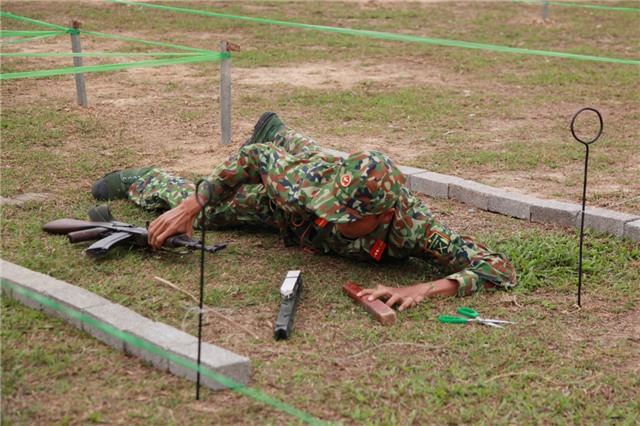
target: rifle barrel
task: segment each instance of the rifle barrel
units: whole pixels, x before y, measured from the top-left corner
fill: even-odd
[[[105,236],[108,232],[105,228],[98,227],[89,229],[70,232],[67,235],[70,243],[76,243],[85,241],[94,240]]]

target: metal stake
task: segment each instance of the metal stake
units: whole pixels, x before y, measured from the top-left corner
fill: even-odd
[[[221,143],[224,145],[229,145],[231,141],[231,63],[230,59],[225,59],[221,61],[220,70],[220,92],[221,124]],[[220,48],[221,53],[227,53],[227,41],[221,41]]]
[[[88,107],[84,74],[82,73],[75,73],[75,79],[77,95],[77,104],[83,107]],[[72,53],[81,53],[80,32],[81,22],[74,20],[70,20],[70,27],[73,29],[70,32],[72,48]],[[83,67],[83,60],[81,56],[74,56],[73,61],[74,67]]]
[[[548,12],[549,6],[548,2],[543,2],[542,13],[542,20],[545,21],[547,20],[548,16]]]
[[[586,201],[587,176],[588,168],[589,146],[599,138],[603,130],[603,122],[601,114],[596,109],[588,107],[586,107],[579,110],[573,117],[570,128],[571,128],[571,132],[575,140],[585,145],[586,150],[584,172],[583,194],[582,201],[581,221],[580,230],[579,266],[578,277],[578,285],[577,304],[581,307],[582,268],[583,252],[584,226],[584,221]],[[574,126],[576,119],[583,111],[592,111],[596,113],[599,121],[599,129],[596,135],[592,140],[586,141],[582,140],[576,135]]]
[[[200,264],[200,287],[198,319],[198,338],[197,361],[196,399],[196,401],[200,399],[201,364],[201,353],[202,331],[203,305],[204,291],[204,266],[205,252],[204,248],[205,244],[206,222],[206,203],[202,202],[199,196],[199,190],[202,183],[204,183],[208,191],[208,198],[210,198],[210,187],[207,181],[202,179],[197,182],[195,194],[197,202],[201,205],[201,219],[202,235],[201,242],[202,246]]]
[[[221,61],[220,70],[220,97],[221,119],[221,143],[228,146],[231,142],[231,59],[229,58]],[[240,46],[230,42],[225,41],[221,41],[220,46],[221,53],[236,52],[240,52]]]

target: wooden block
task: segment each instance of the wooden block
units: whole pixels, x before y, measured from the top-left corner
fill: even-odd
[[[380,300],[369,301],[366,296],[358,297],[357,295],[362,289],[356,284],[352,282],[348,282],[343,285],[343,288],[348,295],[367,310],[371,316],[375,318],[381,325],[394,325],[397,319],[397,316],[395,311]]]

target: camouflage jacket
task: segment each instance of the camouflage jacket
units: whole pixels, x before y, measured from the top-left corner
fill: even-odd
[[[491,251],[467,237],[460,236],[440,222],[420,200],[416,198],[404,187],[398,188],[399,196],[395,208],[395,215],[391,223],[379,226],[375,231],[365,237],[354,239],[344,238],[336,227],[317,217],[307,206],[322,185],[332,182],[341,163],[342,158],[316,150],[303,150],[291,145],[282,147],[277,144],[258,144],[244,147],[233,157],[215,169],[208,179],[211,184],[211,195],[208,204],[213,207],[233,196],[240,186],[247,184],[262,184],[269,199],[276,226],[281,230],[286,241],[309,247],[319,252],[346,255],[364,256],[374,259],[416,257],[436,264],[449,274],[447,278],[460,282],[458,296],[466,295],[485,287],[509,288],[515,285],[515,270],[503,255]]]

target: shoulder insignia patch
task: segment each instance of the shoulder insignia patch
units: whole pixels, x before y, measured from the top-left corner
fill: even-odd
[[[425,242],[424,250],[434,255],[434,256],[441,257],[447,255],[447,249],[450,243],[450,239],[443,234],[437,231],[432,231],[428,238],[426,244]]]
[[[340,179],[340,183],[342,187],[346,187],[349,186],[352,180],[352,178],[350,174],[344,174]]]

